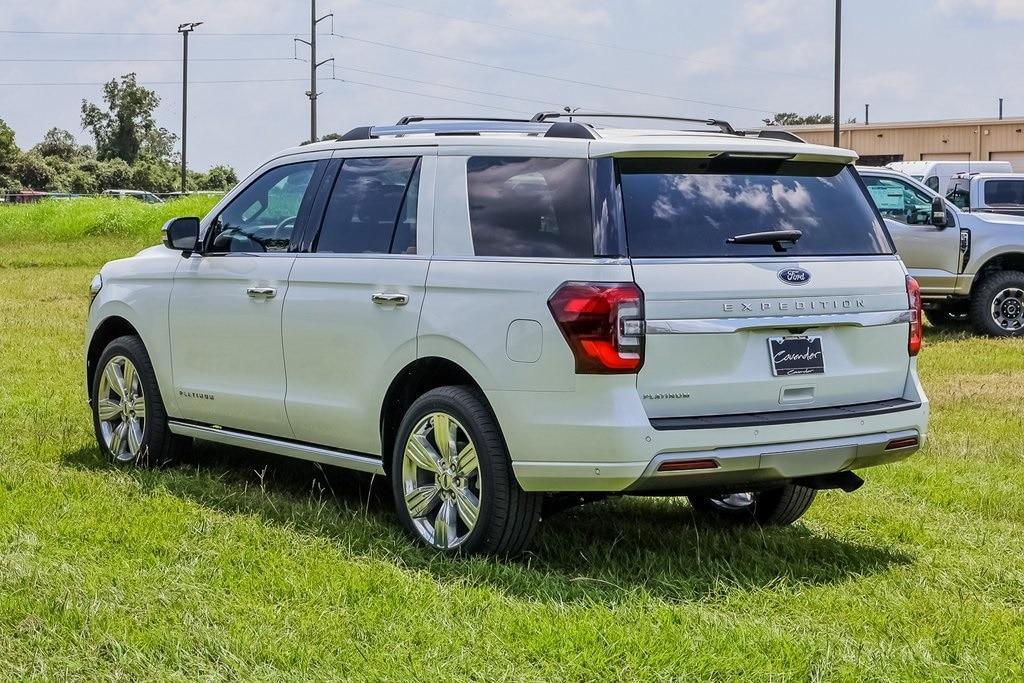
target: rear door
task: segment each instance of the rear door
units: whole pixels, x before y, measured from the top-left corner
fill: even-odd
[[[650,417],[719,415],[856,404],[902,397],[909,368],[906,278],[889,240],[854,173],[845,165],[762,159],[722,158],[710,161],[682,159],[618,159],[628,245],[636,282],[644,292],[647,324],[645,363],[638,377],[638,388]],[[729,243],[730,238],[773,230],[800,230],[800,238],[788,244]]]
[[[283,317],[284,359],[287,369],[287,411],[296,439],[363,453],[380,453],[379,418],[383,398],[391,379],[416,358],[416,335],[431,249],[432,192],[436,157],[432,148],[394,148],[338,153],[332,162],[336,174],[324,184],[323,196],[317,199],[323,218],[319,232],[314,234],[292,269]]]

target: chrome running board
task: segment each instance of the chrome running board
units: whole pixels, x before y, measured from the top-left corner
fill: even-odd
[[[213,442],[326,464],[374,474],[385,474],[381,460],[373,457],[274,437],[259,435],[217,427],[201,425],[173,420],[168,420],[168,427],[172,433],[183,436],[188,436]]]

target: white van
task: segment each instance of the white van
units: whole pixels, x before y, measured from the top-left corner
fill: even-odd
[[[1009,161],[972,161],[968,160],[946,161],[922,161],[891,162],[886,167],[903,173],[912,177],[940,194],[945,195],[948,191],[949,182],[951,177],[960,173],[1012,173],[1014,169]]]

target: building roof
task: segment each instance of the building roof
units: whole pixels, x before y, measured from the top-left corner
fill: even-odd
[[[1005,119],[991,118],[932,120],[893,122],[873,122],[869,124],[857,123],[841,123],[840,130],[861,130],[903,128],[945,127],[970,126],[1013,125],[1024,126],[1024,117],[1003,118]],[[778,129],[797,132],[825,132],[833,130],[833,124],[812,124],[804,125],[769,126],[768,129]]]

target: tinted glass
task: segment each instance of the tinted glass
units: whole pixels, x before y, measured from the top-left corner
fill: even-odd
[[[392,253],[393,240],[402,253],[415,253],[416,201],[405,201],[413,180],[418,182],[417,165],[418,157],[366,158],[345,160],[334,185],[315,248],[316,252],[345,253]],[[396,224],[400,224],[400,236],[396,234]]]
[[[892,254],[889,239],[854,173],[845,165],[758,159],[721,158],[712,160],[686,159],[619,159],[619,164],[629,251],[632,257],[743,257],[758,256]],[[784,253],[777,253],[770,244],[728,244],[729,237],[758,232],[793,229],[802,231],[802,237]]]
[[[923,224],[930,223],[932,197],[926,193],[904,182],[890,178],[865,176],[863,180],[876,207],[884,217],[893,219],[906,224]]]
[[[939,191],[939,179],[935,176],[931,176],[925,180],[925,183],[928,187],[937,192]]]
[[[209,239],[210,250],[214,252],[281,252],[288,251],[296,226],[303,201],[317,162],[312,161],[277,167],[262,175],[232,200],[211,225]]]
[[[1024,205],[1024,181],[1016,180],[990,180],[985,182],[985,187],[984,192],[986,205]]]
[[[468,188],[471,229],[475,255],[483,256],[590,258],[594,256],[594,239],[588,162],[584,159],[523,158],[505,157],[475,157],[468,160]]]
[[[970,200],[969,181],[965,180],[955,180],[950,186],[949,192],[947,194],[947,199],[960,209],[970,210]]]

